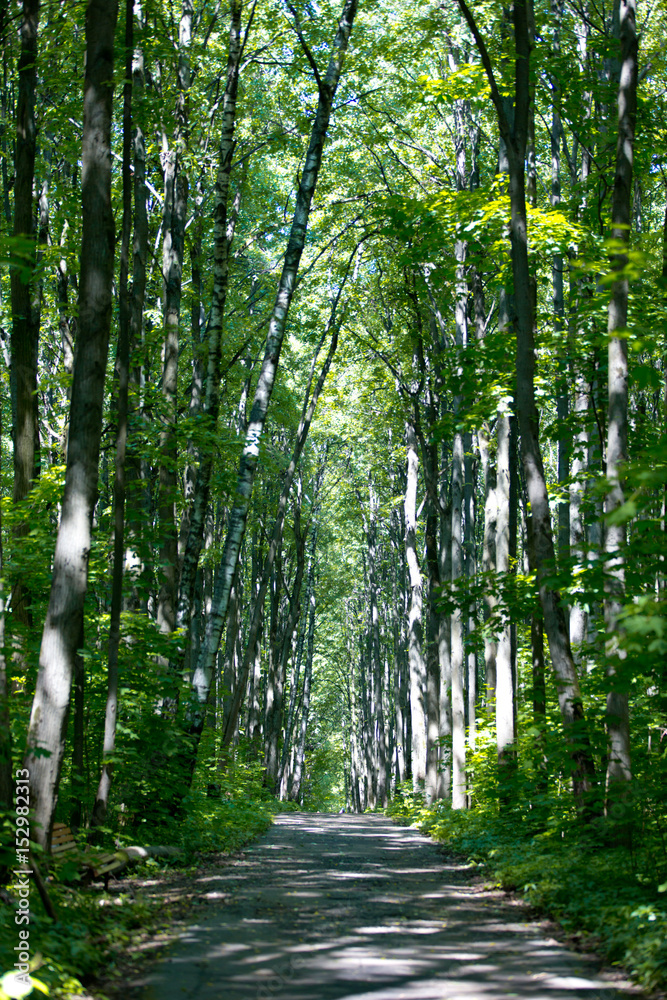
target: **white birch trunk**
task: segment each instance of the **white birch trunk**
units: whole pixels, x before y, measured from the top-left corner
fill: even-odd
[[[422,620],[422,580],[416,548],[417,506],[417,487],[419,463],[415,430],[412,424],[408,423],[406,428],[407,448],[407,479],[404,505],[405,517],[405,550],[411,593],[408,615],[408,647],[410,678],[410,705],[412,729],[411,769],[414,790],[418,790],[426,775],[426,726],[425,703],[426,667],[423,651]]]

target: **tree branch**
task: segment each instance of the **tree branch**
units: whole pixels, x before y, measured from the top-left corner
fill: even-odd
[[[514,153],[514,147],[511,129],[503,105],[503,101],[498,88],[491,60],[486,45],[473,16],[465,0],[455,0],[467,23],[477,46],[487,77],[491,91],[491,96],[497,113],[500,133],[508,150]]]
[[[286,5],[294,20],[293,26],[305,55],[312,69],[318,87],[318,91],[322,94],[323,86],[317,65],[313,55],[306,41],[302,32],[300,20],[297,12],[293,5],[287,0]]]

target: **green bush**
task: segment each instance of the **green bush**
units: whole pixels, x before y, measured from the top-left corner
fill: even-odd
[[[414,825],[483,868],[503,889],[519,891],[533,908],[557,920],[570,934],[587,936],[607,961],[621,965],[644,988],[665,988],[667,984],[667,883],[663,866],[649,866],[650,852],[618,848],[605,843],[605,824],[593,824],[587,829],[545,795],[547,821],[537,830],[526,803],[502,812],[492,802],[469,811],[454,811],[442,802],[430,810],[409,790],[401,789],[387,811],[396,821]]]

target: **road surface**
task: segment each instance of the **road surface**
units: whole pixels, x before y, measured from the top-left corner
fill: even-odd
[[[240,861],[202,877],[201,892],[209,903],[203,916],[182,935],[132,993],[144,1000],[393,1000],[572,1000],[614,1000],[627,994],[600,976],[594,958],[573,953],[550,936],[547,925],[529,921],[524,906],[484,887],[478,876],[459,860],[448,858],[432,841],[413,830],[396,826],[380,815],[293,814],[279,815],[269,833],[244,852]]]

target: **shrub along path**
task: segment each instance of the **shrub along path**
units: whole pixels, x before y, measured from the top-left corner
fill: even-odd
[[[573,953],[551,937],[549,925],[529,920],[525,907],[496,890],[486,889],[477,874],[412,829],[397,827],[380,815],[292,814],[278,816],[270,832],[228,867],[215,869],[201,885],[202,894],[219,901],[185,932],[147,976],[126,986],[125,995],[146,1000],[259,1000],[264,997],[279,1000],[400,1000],[504,1000],[511,996],[523,1000],[616,1000],[634,990],[601,974],[595,958]]]

